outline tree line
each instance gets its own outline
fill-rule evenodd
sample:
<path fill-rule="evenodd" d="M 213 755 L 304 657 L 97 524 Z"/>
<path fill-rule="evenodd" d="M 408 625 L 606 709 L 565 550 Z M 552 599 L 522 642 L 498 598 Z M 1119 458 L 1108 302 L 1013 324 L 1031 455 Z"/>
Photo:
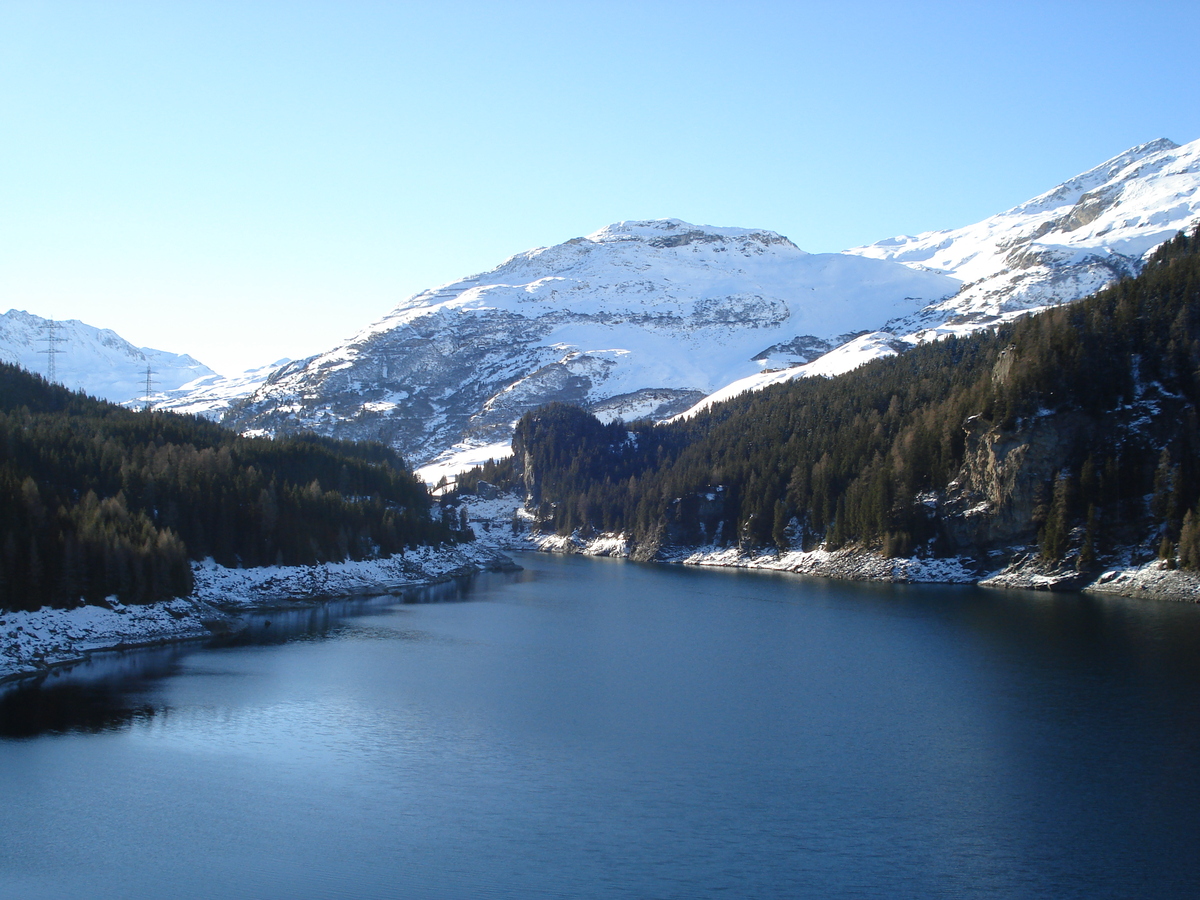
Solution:
<path fill-rule="evenodd" d="M 242 437 L 206 419 L 163 412 L 132 411 L 47 382 L 15 366 L 0 365 L 0 608 L 21 609 L 103 602 L 113 594 L 126 603 L 145 603 L 191 592 L 191 561 L 211 557 L 223 565 L 309 564 L 390 554 L 411 546 L 467 539 L 456 523 L 432 518 L 430 495 L 398 454 L 381 444 L 360 444 L 303 434 L 278 440 Z"/>

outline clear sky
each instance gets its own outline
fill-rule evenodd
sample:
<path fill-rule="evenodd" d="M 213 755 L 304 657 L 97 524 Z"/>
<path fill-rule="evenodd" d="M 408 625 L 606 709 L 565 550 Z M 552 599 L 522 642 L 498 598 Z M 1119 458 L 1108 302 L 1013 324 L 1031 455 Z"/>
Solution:
<path fill-rule="evenodd" d="M 27 2 L 0 0 L 0 305 L 114 329 L 137 344 L 190 353 L 225 375 L 284 356 L 301 357 L 330 348 L 417 291 L 492 267 L 513 253 L 583 235 L 621 219 L 676 217 L 697 223 L 772 228 L 808 251 L 834 251 L 899 234 L 965 225 L 1016 204 L 1136 144 L 1165 136 L 1182 143 L 1200 138 L 1200 2 L 761 2 L 511 3 L 229 2 Z"/>

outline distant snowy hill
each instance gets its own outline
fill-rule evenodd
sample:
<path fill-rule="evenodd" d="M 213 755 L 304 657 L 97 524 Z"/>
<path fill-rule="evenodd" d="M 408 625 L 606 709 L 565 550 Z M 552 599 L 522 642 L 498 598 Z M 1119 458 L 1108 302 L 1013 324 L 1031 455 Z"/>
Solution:
<path fill-rule="evenodd" d="M 678 220 L 622 222 L 561 244 L 517 254 L 492 271 L 418 294 L 342 346 L 279 371 L 248 400 L 234 407 L 225 421 L 243 430 L 272 434 L 302 429 L 349 438 L 383 440 L 420 465 L 437 460 L 450 471 L 481 453 L 504 454 L 514 422 L 526 411 L 553 400 L 580 402 L 604 418 L 668 417 L 734 380 L 756 372 L 811 361 L 859 333 L 911 314 L 959 290 L 955 277 L 859 255 L 805 253 L 782 236 L 768 231 L 691 225 Z"/>
<path fill-rule="evenodd" d="M 276 371 L 291 363 L 290 359 L 285 358 L 264 366 L 249 369 L 238 375 L 226 377 L 213 373 L 199 377 L 175 389 L 158 392 L 152 395 L 150 399 L 154 409 L 174 411 L 183 414 L 192 414 L 219 421 L 233 403 L 250 395 L 262 385 Z"/>
<path fill-rule="evenodd" d="M 856 338 L 812 363 L 752 375 L 728 384 L 688 412 L 744 392 L 796 377 L 839 374 L 874 358 L 895 354 L 918 342 L 949 334 L 961 334 L 1083 297 L 1121 277 L 1138 273 L 1147 255 L 1162 242 L 1200 222 L 1200 139 L 1183 146 L 1161 139 L 1133 148 L 1021 205 L 964 228 L 892 238 L 845 252 L 853 255 L 898 262 L 917 270 L 941 273 L 963 281 L 963 288 L 952 296 L 889 322 L 880 331 Z"/>
<path fill-rule="evenodd" d="M 190 356 L 134 346 L 111 330 L 97 328 L 74 319 L 54 322 L 56 380 L 70 388 L 83 390 L 92 395 L 118 403 L 145 397 L 147 366 L 151 369 L 155 388 L 173 390 L 200 377 L 215 376 L 214 372 Z M 30 371 L 45 375 L 48 371 L 48 350 L 51 321 L 21 310 L 12 309 L 0 317 L 0 360 L 17 364 Z"/>

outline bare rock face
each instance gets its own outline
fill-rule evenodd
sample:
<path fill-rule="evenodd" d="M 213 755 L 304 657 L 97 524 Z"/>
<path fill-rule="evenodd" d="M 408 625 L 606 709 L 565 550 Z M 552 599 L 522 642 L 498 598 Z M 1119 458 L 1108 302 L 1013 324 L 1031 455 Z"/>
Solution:
<path fill-rule="evenodd" d="M 964 463 L 956 479 L 950 485 L 941 511 L 947 534 L 954 548 L 966 552 L 1013 543 L 1030 543 L 1036 539 L 1034 510 L 1047 483 L 1056 477 L 1078 447 L 1089 439 L 1092 423 L 1080 413 L 1064 412 L 1029 419 L 1018 431 L 1004 431 L 979 417 L 972 417 L 963 425 L 967 433 Z"/>

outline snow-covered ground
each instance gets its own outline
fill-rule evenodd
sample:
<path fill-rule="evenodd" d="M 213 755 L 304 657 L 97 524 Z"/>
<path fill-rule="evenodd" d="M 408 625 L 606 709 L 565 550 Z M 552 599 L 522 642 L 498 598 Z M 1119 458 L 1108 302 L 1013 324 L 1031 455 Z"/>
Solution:
<path fill-rule="evenodd" d="M 881 581 L 909 583 L 973 583 L 978 577 L 967 560 L 954 558 L 944 559 L 890 558 L 873 553 L 849 549 L 834 551 L 819 549 L 807 551 L 744 553 L 734 548 L 702 548 L 694 551 L 684 551 L 676 561 L 689 565 L 758 569 L 849 580 Z"/>
<path fill-rule="evenodd" d="M 1090 592 L 1141 598 L 1162 599 L 1200 603 L 1200 572 L 1191 572 L 1168 568 L 1163 561 L 1157 560 L 1141 566 L 1106 571 L 1087 586 L 1086 590 Z"/>
<path fill-rule="evenodd" d="M 768 369 L 731 382 L 683 413 L 683 418 L 739 394 L 798 378 L 839 375 L 872 360 L 894 355 L 913 345 L 951 335 L 963 335 L 1086 296 L 1125 275 L 1136 274 L 1146 258 L 1163 242 L 1200 222 L 1200 139 L 1180 147 L 1162 138 L 1131 149 L 1017 207 L 962 228 L 888 239 L 844 253 L 900 263 L 916 270 L 938 272 L 955 278 L 964 286 L 952 296 L 887 322 L 881 330 L 856 337 L 809 363 Z"/>
<path fill-rule="evenodd" d="M 851 371 L 870 361 L 896 355 L 912 343 L 904 342 L 887 332 L 870 332 L 845 343 L 810 363 L 776 370 L 764 371 L 734 382 L 711 394 L 675 418 L 680 419 L 687 418 L 713 405 L 746 393 L 800 378 L 820 376 L 831 377 Z"/>
<path fill-rule="evenodd" d="M 1153 247 L 1200 220 L 1200 140 L 1181 146 L 1159 139 L 1132 149 L 1016 207 L 964 228 L 891 238 L 836 254 L 808 254 L 771 230 L 694 225 L 675 219 L 620 222 L 563 243 L 517 254 L 492 270 L 416 294 L 346 343 L 280 373 L 232 413 L 238 427 L 268 434 L 304 428 L 341 437 L 384 440 L 429 471 L 431 481 L 494 454 L 524 412 L 554 400 L 582 404 L 604 419 L 644 417 L 659 420 L 747 391 L 799 377 L 837 374 L 927 340 L 967 333 L 1084 296 L 1122 276 L 1135 274 Z"/>
<path fill-rule="evenodd" d="M 849 549 L 834 551 L 825 550 L 748 553 L 734 548 L 702 547 L 670 549 L 655 557 L 656 562 L 708 567 L 766 570 L 847 580 L 943 583 L 974 583 L 979 576 L 966 559 L 887 558 L 875 553 Z M 606 534 L 585 540 L 576 536 L 532 535 L 524 539 L 535 548 L 543 551 L 598 556 L 629 557 L 632 547 L 625 536 Z"/>
<path fill-rule="evenodd" d="M 844 579 L 907 582 L 971 583 L 978 580 L 979 574 L 963 559 L 896 559 L 854 550 L 744 553 L 734 548 L 700 547 L 671 549 L 660 553 L 655 561 L 686 565 L 771 570 Z M 515 495 L 504 495 L 492 500 L 467 502 L 471 523 L 479 542 L 497 548 L 627 558 L 634 549 L 627 537 L 619 534 L 599 534 L 585 539 L 577 533 L 567 536 L 532 532 L 533 516 L 523 508 Z M 515 514 L 520 533 L 514 533 L 512 525 Z"/>
<path fill-rule="evenodd" d="M 963 228 L 896 237 L 846 251 L 851 254 L 894 261 L 917 268 L 951 274 L 968 286 L 947 304 L 960 313 L 1046 306 L 1075 297 L 1048 289 L 1029 293 L 1014 289 L 1040 280 L 1033 271 L 1042 266 L 1062 267 L 1115 257 L 1134 262 L 1183 229 L 1193 226 L 1200 217 L 1200 140 L 1179 146 L 1164 138 L 1133 148 L 1016 207 Z M 1062 286 L 1071 293 L 1075 285 Z"/>
<path fill-rule="evenodd" d="M 96 606 L 84 606 L 73 610 L 43 609 L 33 612 L 0 612 L 0 682 L 15 677 L 43 672 L 49 667 L 79 660 L 91 651 L 138 646 L 203 637 L 216 632 L 233 630 L 234 620 L 226 613 L 201 599 L 183 598 L 144 606 L 126 606 L 113 602 L 111 610 Z"/>
<path fill-rule="evenodd" d="M 415 470 L 415 474 L 427 484 L 433 486 L 438 485 L 443 477 L 452 483 L 458 474 L 482 465 L 490 460 L 502 460 L 512 455 L 511 440 L 485 444 L 473 444 L 469 442 L 460 442 L 438 456 L 431 462 Z"/>
<path fill-rule="evenodd" d="M 383 559 L 308 566 L 278 566 L 232 570 L 208 561 L 194 565 L 195 588 L 191 596 L 143 606 L 128 606 L 112 601 L 109 608 L 86 606 L 71 610 L 42 609 L 34 612 L 0 612 L 0 681 L 45 671 L 49 667 L 77 661 L 91 651 L 150 645 L 236 631 L 241 627 L 238 614 L 258 609 L 283 608 L 333 597 L 385 593 L 408 586 L 439 581 L 456 575 L 511 566 L 512 562 L 495 549 L 480 543 L 438 548 L 424 547 Z"/>

